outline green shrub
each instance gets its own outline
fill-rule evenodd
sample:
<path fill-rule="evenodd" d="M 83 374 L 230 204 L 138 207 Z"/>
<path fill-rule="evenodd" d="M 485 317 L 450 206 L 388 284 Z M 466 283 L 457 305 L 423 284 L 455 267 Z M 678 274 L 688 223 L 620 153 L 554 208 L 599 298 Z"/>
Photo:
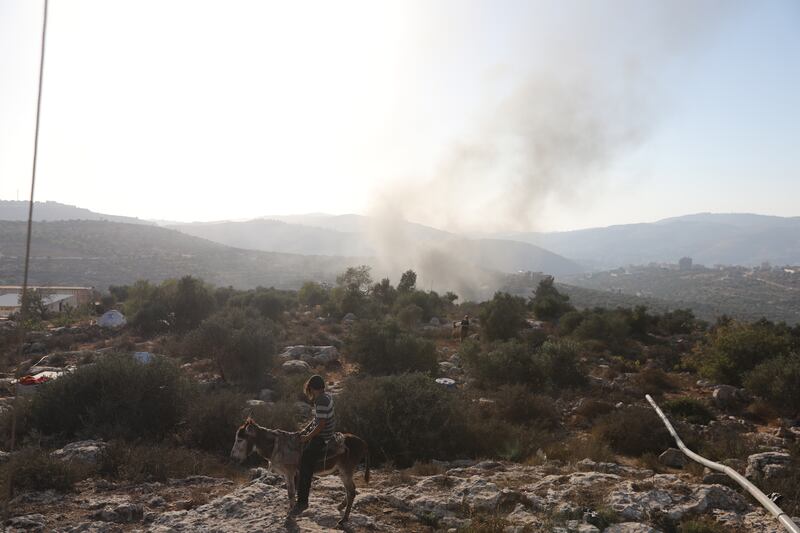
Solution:
<path fill-rule="evenodd" d="M 262 317 L 250 308 L 232 308 L 228 307 L 216 313 L 201 323 L 200 327 L 187 336 L 185 350 L 194 354 L 210 356 L 216 361 L 219 371 L 226 381 L 239 383 L 251 389 L 259 387 L 263 382 L 267 371 L 272 365 L 275 350 L 274 325 L 270 320 Z"/>
<path fill-rule="evenodd" d="M 656 326 L 662 333 L 666 335 L 687 334 L 693 332 L 698 326 L 697 320 L 693 312 L 689 309 L 677 309 L 672 311 L 667 312 L 660 316 L 655 317 Z"/>
<path fill-rule="evenodd" d="M 493 299 L 482 304 L 480 314 L 480 322 L 483 332 L 488 340 L 507 340 L 516 336 L 520 329 L 524 328 L 527 311 L 524 299 L 504 292 L 496 292 Z"/>
<path fill-rule="evenodd" d="M 31 407 L 31 426 L 45 434 L 57 434 L 65 437 L 84 436 L 136 438 L 149 437 L 162 437 L 171 431 L 179 421 L 185 405 L 186 385 L 177 367 L 168 360 L 157 357 L 147 364 L 142 364 L 127 355 L 107 355 L 92 365 L 80 367 L 74 372 L 43 385 L 33 399 Z"/>
<path fill-rule="evenodd" d="M 323 305 L 327 303 L 330 297 L 330 289 L 318 283 L 312 281 L 308 281 L 303 284 L 297 294 L 297 298 L 299 303 L 312 307 L 319 305 Z"/>
<path fill-rule="evenodd" d="M 369 442 L 371 457 L 379 460 L 392 461 L 397 467 L 408 467 L 416 461 L 451 458 L 464 453 L 465 449 L 476 444 L 467 436 L 465 406 L 452 391 L 445 390 L 425 374 L 403 374 L 394 376 L 370 377 L 348 380 L 344 391 L 336 399 L 337 427 L 360 436 Z"/>
<path fill-rule="evenodd" d="M 621 313 L 602 310 L 596 310 L 589 312 L 585 312 L 584 318 L 573 331 L 573 336 L 578 339 L 583 340 L 593 340 L 602 342 L 608 347 L 614 349 L 621 349 L 628 340 L 630 332 L 630 328 L 626 319 Z"/>
<path fill-rule="evenodd" d="M 566 313 L 573 310 L 573 306 L 569 302 L 569 296 L 565 294 L 561 294 L 554 286 L 554 278 L 551 276 L 545 276 L 539 283 L 530 302 L 531 307 L 536 317 L 541 320 L 556 320 Z"/>
<path fill-rule="evenodd" d="M 532 358 L 537 378 L 535 385 L 544 390 L 556 391 L 567 388 L 579 387 L 585 384 L 586 378 L 578 367 L 578 345 L 566 339 L 547 340 L 538 350 L 534 351 Z"/>
<path fill-rule="evenodd" d="M 537 391 L 553 391 L 582 385 L 586 379 L 577 366 L 578 353 L 576 344 L 567 340 L 548 340 L 537 349 L 532 350 L 524 343 L 516 339 L 503 342 L 494 342 L 486 353 L 482 353 L 479 344 L 470 341 L 463 345 L 460 354 L 469 373 L 483 386 L 495 386 L 511 383 L 520 383 L 525 384 Z"/>
<path fill-rule="evenodd" d="M 747 374 L 745 378 L 745 385 L 749 390 L 765 399 L 773 406 L 786 414 L 793 415 L 800 411 L 800 354 L 791 354 L 784 356 L 780 356 L 760 364 Z"/>
<path fill-rule="evenodd" d="M 176 284 L 169 297 L 169 306 L 173 315 L 174 326 L 180 331 L 188 331 L 196 327 L 213 312 L 216 302 L 212 289 L 201 280 L 190 276 L 183 276 Z"/>
<path fill-rule="evenodd" d="M 670 435 L 659 418 L 652 409 L 631 406 L 614 411 L 598 419 L 593 429 L 595 436 L 608 443 L 614 451 L 631 456 L 640 456 L 648 452 L 659 454 L 671 445 Z"/>
<path fill-rule="evenodd" d="M 714 416 L 703 401 L 688 397 L 680 397 L 663 402 L 661 406 L 665 411 L 671 414 L 682 418 L 691 423 L 705 425 L 709 422 L 714 419 Z"/>
<path fill-rule="evenodd" d="M 390 320 L 379 321 L 363 320 L 354 325 L 347 340 L 350 359 L 357 364 L 362 372 L 374 375 L 382 375 L 406 372 L 421 372 L 432 373 L 436 371 L 437 361 L 434 343 L 410 333 L 402 331 L 397 322 Z"/>
<path fill-rule="evenodd" d="M 461 348 L 460 355 L 467 370 L 482 386 L 496 386 L 508 383 L 534 384 L 536 380 L 535 371 L 532 358 L 525 344 L 516 339 L 492 344 L 487 352 L 483 353 L 479 344 L 472 341 L 466 341 Z"/>
<path fill-rule="evenodd" d="M 770 323 L 760 322 L 749 324 L 731 322 L 714 330 L 707 339 L 705 345 L 696 348 L 689 360 L 703 376 L 717 381 L 737 386 L 741 385 L 745 375 L 761 363 L 771 358 L 788 355 L 791 343 L 789 336 Z"/>
<path fill-rule="evenodd" d="M 229 307 L 251 308 L 257 311 L 260 315 L 273 321 L 279 321 L 283 319 L 283 313 L 291 309 L 295 306 L 297 298 L 293 292 L 270 288 L 259 287 L 254 290 L 244 292 L 233 295 L 228 301 Z"/>

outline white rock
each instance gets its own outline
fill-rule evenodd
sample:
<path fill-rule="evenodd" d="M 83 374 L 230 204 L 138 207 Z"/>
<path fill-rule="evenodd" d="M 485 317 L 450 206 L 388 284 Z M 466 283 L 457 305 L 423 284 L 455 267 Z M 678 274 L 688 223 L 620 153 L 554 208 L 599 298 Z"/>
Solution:
<path fill-rule="evenodd" d="M 633 522 L 626 522 L 612 525 L 605 529 L 604 529 L 603 533 L 662 533 L 662 531 L 645 524 Z"/>
<path fill-rule="evenodd" d="M 284 372 L 289 373 L 310 373 L 310 367 L 308 363 L 304 361 L 296 360 L 290 360 L 285 362 L 281 365 Z"/>
<path fill-rule="evenodd" d="M 69 462 L 76 461 L 92 464 L 97 464 L 102 454 L 108 446 L 106 442 L 94 440 L 85 440 L 71 443 L 51 453 L 52 457 L 60 460 Z"/>
<path fill-rule="evenodd" d="M 752 480 L 770 479 L 786 476 L 790 471 L 790 466 L 792 461 L 791 455 L 785 452 L 765 452 L 751 455 L 747 458 L 747 466 L 745 476 Z"/>

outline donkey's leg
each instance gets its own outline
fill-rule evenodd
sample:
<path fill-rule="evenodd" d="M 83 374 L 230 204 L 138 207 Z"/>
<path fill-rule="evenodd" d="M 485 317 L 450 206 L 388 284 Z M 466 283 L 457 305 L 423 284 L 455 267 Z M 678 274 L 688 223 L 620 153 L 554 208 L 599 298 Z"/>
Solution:
<path fill-rule="evenodd" d="M 295 483 L 296 471 L 291 470 L 286 472 L 284 476 L 286 481 L 289 501 L 294 503 L 296 496 L 296 487 Z"/>
<path fill-rule="evenodd" d="M 338 506 L 340 511 L 344 507 L 344 514 L 339 522 L 340 524 L 347 522 L 357 493 L 353 477 L 354 472 L 353 469 L 343 469 L 340 473 L 340 477 L 344 485 L 346 493 L 346 498 L 342 505 Z"/>

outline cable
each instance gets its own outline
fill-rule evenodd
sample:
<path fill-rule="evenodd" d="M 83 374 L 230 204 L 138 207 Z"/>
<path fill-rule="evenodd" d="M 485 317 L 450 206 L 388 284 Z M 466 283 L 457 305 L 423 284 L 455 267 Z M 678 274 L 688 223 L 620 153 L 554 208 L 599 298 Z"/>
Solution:
<path fill-rule="evenodd" d="M 39 137 L 44 65 L 48 8 L 48 0 L 44 0 L 39 72 L 34 141 L 34 146 L 32 170 L 31 185 L 27 224 L 26 247 L 22 290 L 20 301 L 18 358 L 21 359 L 25 337 L 25 326 L 28 303 L 28 285 L 31 241 L 33 214 L 35 186 L 38 156 Z M 14 450 L 16 434 L 16 408 L 12 420 L 12 426 L 10 450 Z"/>

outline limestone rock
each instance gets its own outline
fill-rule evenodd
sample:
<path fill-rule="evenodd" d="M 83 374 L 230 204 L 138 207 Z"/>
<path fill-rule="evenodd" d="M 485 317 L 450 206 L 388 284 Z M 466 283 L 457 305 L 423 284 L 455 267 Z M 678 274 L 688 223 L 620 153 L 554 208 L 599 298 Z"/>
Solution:
<path fill-rule="evenodd" d="M 659 456 L 659 461 L 666 466 L 673 468 L 682 469 L 688 462 L 687 458 L 680 450 L 673 448 L 669 448 Z"/>
<path fill-rule="evenodd" d="M 70 462 L 77 461 L 96 465 L 107 448 L 109 444 L 103 441 L 91 440 L 85 440 L 71 443 L 51 453 L 52 457 L 63 461 Z"/>
<path fill-rule="evenodd" d="M 605 529 L 604 529 L 603 533 L 661 533 L 663 532 L 646 524 L 634 522 L 626 522 L 612 525 Z"/>
<path fill-rule="evenodd" d="M 283 371 L 287 373 L 310 373 L 310 367 L 308 363 L 304 361 L 298 360 L 290 360 L 283 363 L 282 366 Z"/>
<path fill-rule="evenodd" d="M 747 458 L 747 466 L 745 476 L 749 479 L 753 480 L 770 479 L 783 477 L 790 472 L 791 458 L 791 454 L 784 452 L 765 452 L 751 455 Z"/>
<path fill-rule="evenodd" d="M 44 532 L 47 525 L 45 518 L 42 514 L 31 514 L 22 516 L 14 517 L 6 521 L 6 527 L 5 531 L 9 533 L 26 532 Z"/>
<path fill-rule="evenodd" d="M 738 389 L 729 385 L 719 385 L 713 389 L 713 400 L 715 405 L 720 409 L 729 409 L 739 403 L 740 399 L 740 395 Z"/>

